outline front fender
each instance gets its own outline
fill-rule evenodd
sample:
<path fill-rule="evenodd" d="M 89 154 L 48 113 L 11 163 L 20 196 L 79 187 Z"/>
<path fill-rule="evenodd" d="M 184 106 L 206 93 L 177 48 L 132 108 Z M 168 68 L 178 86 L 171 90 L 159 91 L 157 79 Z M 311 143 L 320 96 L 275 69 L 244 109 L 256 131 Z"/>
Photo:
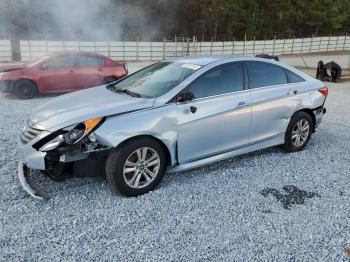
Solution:
<path fill-rule="evenodd" d="M 171 167 L 177 163 L 176 156 L 177 132 L 177 121 L 176 104 L 171 104 L 156 108 L 152 108 L 127 114 L 108 118 L 106 120 L 94 133 L 99 143 L 109 147 L 116 147 L 125 141 L 131 138 L 142 135 L 146 135 L 154 137 L 161 141 L 165 145 L 169 152 L 171 160 Z"/>

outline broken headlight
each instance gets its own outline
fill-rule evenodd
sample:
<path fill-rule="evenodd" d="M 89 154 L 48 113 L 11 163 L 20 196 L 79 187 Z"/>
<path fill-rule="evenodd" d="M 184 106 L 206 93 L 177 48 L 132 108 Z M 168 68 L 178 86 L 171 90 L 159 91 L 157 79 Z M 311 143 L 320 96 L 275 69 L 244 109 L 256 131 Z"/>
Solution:
<path fill-rule="evenodd" d="M 63 129 L 54 137 L 39 148 L 39 151 L 45 152 L 50 151 L 57 148 L 59 146 L 63 144 L 69 144 L 67 145 L 75 144 L 79 143 L 81 140 L 87 136 L 99 126 L 102 122 L 103 118 L 94 118 L 72 126 Z"/>

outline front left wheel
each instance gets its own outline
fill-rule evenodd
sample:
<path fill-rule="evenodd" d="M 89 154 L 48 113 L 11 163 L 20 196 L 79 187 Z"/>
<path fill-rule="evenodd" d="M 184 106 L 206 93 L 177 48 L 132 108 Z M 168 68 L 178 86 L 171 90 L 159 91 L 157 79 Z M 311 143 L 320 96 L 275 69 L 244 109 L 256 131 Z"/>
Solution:
<path fill-rule="evenodd" d="M 150 138 L 139 138 L 128 142 L 119 148 L 112 151 L 108 157 L 106 163 L 106 175 L 109 182 L 114 190 L 119 192 L 124 195 L 129 196 L 137 196 L 148 192 L 154 189 L 161 181 L 166 171 L 167 162 L 166 153 L 162 145 L 156 141 Z"/>
<path fill-rule="evenodd" d="M 24 99 L 30 99 L 36 96 L 38 92 L 38 89 L 35 83 L 29 80 L 25 79 L 20 79 L 14 83 L 13 89 L 13 93 L 17 98 Z"/>

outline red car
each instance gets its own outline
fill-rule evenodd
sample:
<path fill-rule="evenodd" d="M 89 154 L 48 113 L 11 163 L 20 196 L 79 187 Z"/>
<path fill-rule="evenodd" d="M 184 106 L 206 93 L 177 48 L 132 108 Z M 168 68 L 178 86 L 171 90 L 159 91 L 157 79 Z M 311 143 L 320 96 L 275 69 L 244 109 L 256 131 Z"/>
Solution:
<path fill-rule="evenodd" d="M 39 93 L 52 93 L 69 92 L 100 85 L 115 81 L 127 75 L 127 64 L 114 61 L 107 57 L 95 53 L 76 51 L 63 51 L 54 53 L 27 64 L 20 64 L 17 66 L 12 65 L 7 69 L 0 70 L 0 87 L 2 92 L 13 93 L 17 98 L 28 99 L 33 97 Z"/>

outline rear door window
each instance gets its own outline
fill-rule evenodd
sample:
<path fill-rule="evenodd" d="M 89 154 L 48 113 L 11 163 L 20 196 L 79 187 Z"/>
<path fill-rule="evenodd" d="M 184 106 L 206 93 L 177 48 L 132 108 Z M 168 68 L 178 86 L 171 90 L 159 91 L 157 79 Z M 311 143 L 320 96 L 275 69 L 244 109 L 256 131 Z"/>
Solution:
<path fill-rule="evenodd" d="M 95 56 L 83 55 L 79 55 L 78 58 L 78 66 L 81 67 L 98 67 L 103 65 L 103 59 L 101 57 Z"/>
<path fill-rule="evenodd" d="M 65 55 L 63 56 L 55 57 L 49 60 L 46 64 L 46 68 L 49 69 L 56 69 L 71 68 L 76 66 L 76 60 L 74 56 L 69 55 Z"/>
<path fill-rule="evenodd" d="M 227 63 L 229 64 L 222 65 L 210 70 L 210 71 L 201 76 L 190 85 L 186 90 L 192 92 L 194 95 L 195 99 L 207 97 L 244 90 L 244 76 L 242 63 Z"/>
<path fill-rule="evenodd" d="M 248 65 L 249 83 L 250 88 L 257 88 L 271 86 L 286 84 L 288 83 L 287 75 L 286 74 L 284 70 L 278 66 L 271 64 L 263 62 L 248 62 L 247 65 Z"/>

